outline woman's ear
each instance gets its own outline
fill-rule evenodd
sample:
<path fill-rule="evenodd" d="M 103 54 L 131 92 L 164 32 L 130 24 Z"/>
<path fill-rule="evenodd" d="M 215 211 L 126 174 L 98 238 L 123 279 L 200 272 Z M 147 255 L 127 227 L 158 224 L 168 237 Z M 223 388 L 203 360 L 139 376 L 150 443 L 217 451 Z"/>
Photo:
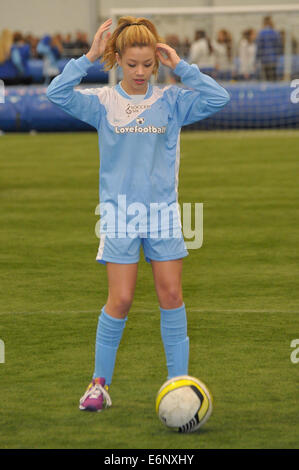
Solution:
<path fill-rule="evenodd" d="M 117 64 L 120 66 L 121 66 L 121 60 L 120 56 L 118 52 L 115 52 L 115 56 Z"/>

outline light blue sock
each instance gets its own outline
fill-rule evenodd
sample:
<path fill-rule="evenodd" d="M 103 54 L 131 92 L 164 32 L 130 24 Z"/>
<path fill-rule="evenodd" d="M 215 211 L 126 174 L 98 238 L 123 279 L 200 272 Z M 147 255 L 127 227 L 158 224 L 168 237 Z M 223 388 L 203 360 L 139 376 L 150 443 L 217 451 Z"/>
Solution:
<path fill-rule="evenodd" d="M 164 309 L 160 307 L 161 317 L 161 334 L 165 352 L 168 372 L 168 379 L 180 375 L 188 375 L 189 353 L 189 339 L 187 336 L 187 320 L 185 306 L 184 302 L 182 306 L 174 309 Z"/>
<path fill-rule="evenodd" d="M 123 319 L 119 319 L 112 317 L 105 312 L 105 307 L 103 307 L 101 315 L 99 317 L 96 336 L 95 357 L 95 366 L 93 378 L 104 377 L 107 385 L 110 385 L 112 380 L 117 352 L 119 345 L 127 319 L 127 317 Z"/>

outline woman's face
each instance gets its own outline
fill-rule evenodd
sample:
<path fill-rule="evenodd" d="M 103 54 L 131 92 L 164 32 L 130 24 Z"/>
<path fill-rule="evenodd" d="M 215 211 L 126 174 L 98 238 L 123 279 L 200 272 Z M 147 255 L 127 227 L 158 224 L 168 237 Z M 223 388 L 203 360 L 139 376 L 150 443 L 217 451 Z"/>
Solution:
<path fill-rule="evenodd" d="M 117 64 L 123 68 L 123 75 L 122 86 L 128 94 L 145 94 L 147 90 L 148 82 L 152 74 L 155 64 L 155 52 L 153 48 L 148 46 L 141 47 L 128 47 L 125 51 L 121 58 L 117 52 L 116 55 Z"/>
<path fill-rule="evenodd" d="M 253 43 L 255 41 L 256 37 L 256 32 L 255 30 L 251 30 L 250 33 L 250 39 Z"/>
<path fill-rule="evenodd" d="M 225 35 L 223 31 L 219 31 L 218 34 L 218 41 L 221 42 L 225 42 Z"/>

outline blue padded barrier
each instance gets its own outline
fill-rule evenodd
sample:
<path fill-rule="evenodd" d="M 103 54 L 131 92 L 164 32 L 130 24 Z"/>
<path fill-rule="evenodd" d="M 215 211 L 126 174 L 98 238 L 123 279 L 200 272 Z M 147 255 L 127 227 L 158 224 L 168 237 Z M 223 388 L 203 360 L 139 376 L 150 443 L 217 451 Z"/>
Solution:
<path fill-rule="evenodd" d="M 286 83 L 264 83 L 242 82 L 242 84 L 222 83 L 231 96 L 231 101 L 220 111 L 211 117 L 188 126 L 184 129 L 250 129 L 273 128 L 299 128 L 299 103 L 291 102 L 291 94 L 295 90 Z M 87 131 L 94 130 L 94 128 L 83 122 L 72 117 L 50 102 L 46 96 L 46 87 L 36 85 L 32 86 L 5 87 L 5 103 L 0 104 L 0 130 L 7 132 L 17 131 L 22 132 L 33 130 L 46 132 L 55 131 Z"/>
<path fill-rule="evenodd" d="M 88 69 L 87 76 L 83 78 L 81 83 L 108 83 L 108 73 L 103 70 L 103 65 L 98 61 Z M 32 77 L 34 83 L 43 83 L 44 79 L 43 78 L 43 61 L 39 59 L 30 59 L 28 62 L 29 70 Z M 72 59 L 67 58 L 58 60 L 58 68 L 61 73 L 67 63 Z"/>
<path fill-rule="evenodd" d="M 82 79 L 82 83 L 108 83 L 108 72 L 104 72 L 103 64 L 97 61 L 88 69 L 87 76 Z M 32 77 L 32 82 L 35 84 L 41 84 L 45 83 L 45 77 L 43 77 L 43 61 L 40 59 L 30 59 L 28 62 L 29 75 Z M 0 65 L 0 79 L 15 79 L 17 76 L 17 72 L 15 68 L 10 61 L 4 64 Z M 61 73 L 65 66 L 71 59 L 69 58 L 59 59 L 58 63 L 59 73 Z"/>

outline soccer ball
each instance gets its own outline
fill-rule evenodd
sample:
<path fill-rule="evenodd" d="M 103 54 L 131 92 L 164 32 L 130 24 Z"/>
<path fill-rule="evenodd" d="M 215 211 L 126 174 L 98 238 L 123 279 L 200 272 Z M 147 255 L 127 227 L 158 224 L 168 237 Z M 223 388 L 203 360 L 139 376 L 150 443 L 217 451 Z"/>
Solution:
<path fill-rule="evenodd" d="M 160 419 L 167 427 L 175 429 L 181 433 L 188 433 L 196 431 L 205 423 L 210 416 L 212 411 L 212 397 L 206 385 L 196 378 L 186 375 L 182 375 L 173 378 L 165 382 L 157 393 L 156 402 L 156 411 Z"/>

